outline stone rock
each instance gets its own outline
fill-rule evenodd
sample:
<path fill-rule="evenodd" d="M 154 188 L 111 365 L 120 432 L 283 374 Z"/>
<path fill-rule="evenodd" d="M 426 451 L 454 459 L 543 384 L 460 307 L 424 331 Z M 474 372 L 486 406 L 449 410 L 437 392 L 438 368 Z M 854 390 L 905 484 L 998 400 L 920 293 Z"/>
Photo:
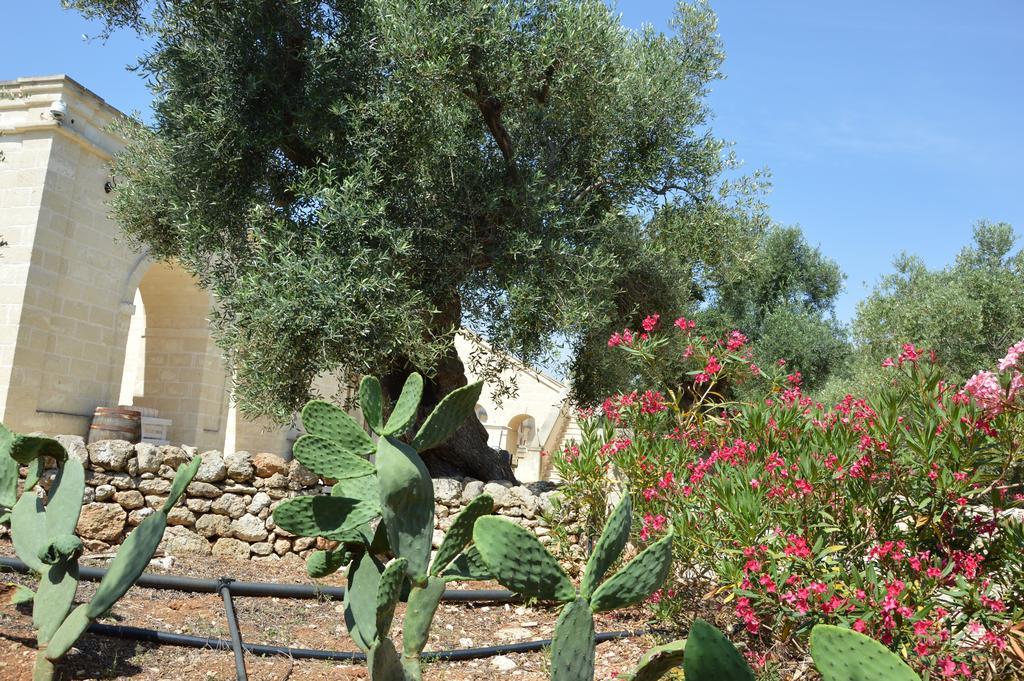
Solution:
<path fill-rule="evenodd" d="M 176 475 L 176 470 L 165 464 L 162 464 L 158 472 L 159 477 L 169 480 L 174 479 Z"/>
<path fill-rule="evenodd" d="M 463 503 L 467 503 L 471 501 L 482 494 L 485 486 L 483 482 L 476 480 L 469 480 L 463 488 L 461 499 Z"/>
<path fill-rule="evenodd" d="M 173 526 L 166 528 L 162 542 L 165 553 L 173 555 L 180 555 L 207 556 L 211 554 L 211 547 L 208 541 L 194 532 L 183 526 Z"/>
<path fill-rule="evenodd" d="M 206 513 L 210 512 L 212 506 L 212 502 L 210 499 L 200 498 L 189 498 L 184 501 L 187 508 L 195 513 Z"/>
<path fill-rule="evenodd" d="M 227 469 L 220 451 L 213 450 L 206 452 L 201 455 L 202 461 L 194 479 L 197 481 L 211 483 L 223 481 L 227 476 Z"/>
<path fill-rule="evenodd" d="M 136 490 L 117 491 L 113 496 L 116 503 L 128 510 L 140 509 L 144 507 L 145 503 L 143 495 Z"/>
<path fill-rule="evenodd" d="M 227 477 L 231 480 L 238 482 L 251 482 L 255 475 L 255 470 L 252 457 L 250 453 L 245 451 L 237 451 L 233 453 L 224 455 L 223 459 L 226 467 Z"/>
<path fill-rule="evenodd" d="M 259 453 L 252 458 L 256 476 L 260 478 L 268 478 L 276 474 L 287 475 L 288 471 L 288 464 L 280 456 L 270 453 Z"/>
<path fill-rule="evenodd" d="M 83 539 L 82 542 L 85 551 L 91 553 L 96 553 L 108 551 L 111 547 L 111 545 L 103 541 L 91 539 Z"/>
<path fill-rule="evenodd" d="M 483 493 L 490 495 L 494 501 L 494 506 L 499 509 L 511 506 L 514 502 L 511 494 L 508 488 L 496 482 L 489 482 L 483 486 Z"/>
<path fill-rule="evenodd" d="M 535 635 L 531 630 L 521 626 L 511 626 L 498 629 L 495 633 L 502 640 L 514 642 L 526 640 L 531 638 Z"/>
<path fill-rule="evenodd" d="M 107 470 L 120 471 L 124 470 L 130 455 L 134 452 L 133 447 L 130 443 L 120 440 L 104 440 L 87 445 L 90 462 Z"/>
<path fill-rule="evenodd" d="M 212 554 L 217 557 L 244 560 L 249 559 L 250 553 L 250 548 L 248 544 L 237 539 L 222 537 L 215 542 L 212 549 Z"/>
<path fill-rule="evenodd" d="M 226 485 L 222 491 L 235 494 L 251 495 L 254 494 L 258 491 L 256 487 L 245 485 L 236 484 L 234 485 Z"/>
<path fill-rule="evenodd" d="M 94 539 L 110 543 L 116 543 L 120 537 L 126 523 L 126 514 L 119 504 L 113 503 L 91 503 L 82 507 L 77 527 L 77 534 L 84 539 Z"/>
<path fill-rule="evenodd" d="M 155 512 L 153 508 L 143 507 L 145 508 L 136 509 L 131 511 L 128 516 L 128 524 L 134 527 L 138 525 L 147 517 Z"/>
<path fill-rule="evenodd" d="M 275 488 L 267 488 L 266 492 L 272 499 L 279 500 L 292 497 L 294 496 L 294 494 L 285 489 Z"/>
<path fill-rule="evenodd" d="M 273 549 L 275 554 L 282 556 L 288 553 L 291 549 L 291 542 L 286 539 L 281 538 L 276 540 L 273 544 Z"/>
<path fill-rule="evenodd" d="M 284 490 L 289 486 L 288 478 L 283 474 L 275 473 L 268 477 L 256 480 L 256 486 L 259 488 Z"/>
<path fill-rule="evenodd" d="M 181 465 L 191 460 L 191 457 L 183 448 L 171 445 L 164 445 L 159 447 L 159 451 L 163 464 L 175 470 Z"/>
<path fill-rule="evenodd" d="M 93 470 L 86 470 L 85 482 L 89 485 L 97 486 L 103 484 L 110 484 L 111 478 L 110 476 L 104 473 L 100 473 Z"/>
<path fill-rule="evenodd" d="M 195 527 L 197 532 L 203 536 L 208 538 L 217 537 L 230 537 L 232 533 L 231 528 L 231 521 L 227 516 L 214 514 L 206 514 L 201 516 L 196 520 Z"/>
<path fill-rule="evenodd" d="M 304 466 L 297 460 L 293 459 L 288 465 L 288 477 L 291 483 L 299 489 L 315 486 L 319 484 L 319 477 Z"/>
<path fill-rule="evenodd" d="M 147 507 L 154 509 L 161 509 L 166 501 L 166 497 L 157 495 L 148 495 L 143 498 Z"/>
<path fill-rule="evenodd" d="M 432 537 L 432 548 L 436 549 L 440 548 L 445 536 L 444 532 L 440 530 L 434 530 Z"/>
<path fill-rule="evenodd" d="M 503 655 L 498 655 L 490 659 L 490 665 L 500 671 L 506 672 L 517 668 L 517 663 L 507 656 Z"/>
<path fill-rule="evenodd" d="M 58 435 L 54 437 L 67 451 L 69 456 L 77 459 L 85 465 L 89 460 L 89 453 L 83 437 L 71 435 Z"/>
<path fill-rule="evenodd" d="M 264 521 L 251 514 L 247 514 L 233 521 L 231 526 L 234 536 L 239 539 L 250 542 L 262 542 L 267 539 L 268 533 L 265 527 Z"/>
<path fill-rule="evenodd" d="M 217 487 L 209 483 L 199 482 L 192 482 L 187 489 L 187 495 L 194 497 L 198 497 L 214 499 L 221 496 L 221 490 Z"/>
<path fill-rule="evenodd" d="M 128 461 L 126 467 L 126 471 L 128 476 L 132 478 L 138 477 L 139 473 L 138 463 L 137 458 L 133 456 Z"/>
<path fill-rule="evenodd" d="M 163 455 L 160 448 L 150 443 L 138 443 L 134 447 L 140 473 L 156 473 L 160 468 L 164 461 Z"/>
<path fill-rule="evenodd" d="M 171 488 L 171 483 L 167 480 L 160 478 L 155 478 L 148 480 L 140 480 L 137 487 L 138 491 L 145 495 L 153 495 L 168 494 Z"/>
<path fill-rule="evenodd" d="M 195 525 L 196 521 L 196 515 L 185 507 L 178 506 L 173 508 L 168 512 L 167 517 L 168 525 L 177 526 L 186 526 L 190 527 Z"/>
<path fill-rule="evenodd" d="M 103 485 L 99 485 L 95 488 L 94 497 L 96 501 L 108 501 L 115 496 L 116 490 L 112 485 L 104 484 Z"/>
<path fill-rule="evenodd" d="M 225 493 L 213 501 L 211 507 L 211 511 L 216 514 L 225 515 L 235 519 L 242 517 L 246 511 L 246 505 L 243 497 L 229 493 Z"/>
<path fill-rule="evenodd" d="M 272 500 L 268 494 L 264 492 L 258 492 L 253 497 L 251 502 L 247 508 L 248 513 L 258 515 L 264 510 L 268 511 Z"/>
<path fill-rule="evenodd" d="M 295 552 L 299 552 L 307 550 L 315 546 L 317 542 L 317 538 L 313 537 L 299 537 L 294 540 L 293 549 Z"/>
<path fill-rule="evenodd" d="M 462 484 L 459 480 L 448 478 L 438 478 L 433 480 L 434 497 L 436 502 L 447 506 L 457 504 L 461 497 L 463 490 Z"/>
<path fill-rule="evenodd" d="M 264 542 L 258 542 L 251 545 L 250 550 L 254 556 L 270 556 L 273 552 L 273 547 L 270 543 Z"/>
<path fill-rule="evenodd" d="M 135 488 L 136 483 L 133 480 L 131 476 L 126 473 L 115 473 L 111 475 L 110 484 L 118 490 L 122 491 Z"/>
<path fill-rule="evenodd" d="M 83 492 L 83 504 L 92 503 L 95 499 L 95 488 L 86 486 Z M 0 528 L 6 529 L 6 527 L 0 524 Z"/>

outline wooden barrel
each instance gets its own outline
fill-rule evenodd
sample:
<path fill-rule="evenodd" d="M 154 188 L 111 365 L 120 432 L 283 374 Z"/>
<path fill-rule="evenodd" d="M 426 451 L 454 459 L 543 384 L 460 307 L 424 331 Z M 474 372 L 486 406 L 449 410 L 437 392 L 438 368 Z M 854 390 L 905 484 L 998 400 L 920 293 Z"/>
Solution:
<path fill-rule="evenodd" d="M 139 410 L 121 407 L 96 407 L 89 431 L 88 443 L 92 443 L 101 440 L 126 440 L 132 443 L 139 443 L 141 439 L 141 415 Z"/>

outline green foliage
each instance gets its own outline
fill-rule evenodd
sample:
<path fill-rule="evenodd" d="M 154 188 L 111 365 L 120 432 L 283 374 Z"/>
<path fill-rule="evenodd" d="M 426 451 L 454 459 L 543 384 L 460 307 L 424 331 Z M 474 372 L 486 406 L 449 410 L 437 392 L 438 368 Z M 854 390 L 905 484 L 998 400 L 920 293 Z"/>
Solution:
<path fill-rule="evenodd" d="M 70 611 L 77 591 L 79 573 L 77 560 L 82 550 L 82 542 L 74 533 L 82 507 L 85 483 L 84 467 L 78 459 L 69 458 L 59 443 L 47 438 L 19 436 L 0 426 L 0 458 L 30 464 L 30 475 L 23 493 L 14 505 L 11 515 L 12 540 L 18 557 L 40 576 L 39 588 L 33 596 L 33 623 L 37 630 L 37 651 L 34 681 L 45 681 L 52 678 L 55 664 L 68 652 L 92 621 L 104 614 L 122 597 L 142 573 L 159 544 L 167 523 L 167 513 L 177 503 L 198 470 L 202 460 L 198 457 L 179 468 L 171 485 L 168 497 L 162 508 L 146 518 L 123 542 L 91 600 Z M 49 488 L 45 505 L 33 489 L 38 477 L 32 470 L 38 471 L 47 455 L 58 462 L 57 472 Z M 24 602 L 29 595 L 18 591 L 15 596 Z"/>
<path fill-rule="evenodd" d="M 689 640 L 684 639 L 656 646 L 648 650 L 642 655 L 634 672 L 624 676 L 624 681 L 656 681 L 671 670 L 682 666 L 684 657 L 684 649 Z"/>
<path fill-rule="evenodd" d="M 690 210 L 710 233 L 721 171 L 732 163 L 707 127 L 712 115 L 703 99 L 719 74 L 723 56 L 714 15 L 704 3 L 680 4 L 667 34 L 623 27 L 618 13 L 603 0 L 469 0 L 459 3 L 398 0 L 199 3 L 192 0 L 65 0 L 85 15 L 144 33 L 151 45 L 138 67 L 157 95 L 152 128 L 127 130 L 131 144 L 115 162 L 119 180 L 113 209 L 130 240 L 148 244 L 155 257 L 175 257 L 216 294 L 215 328 L 234 365 L 239 403 L 248 411 L 283 414 L 305 402 L 315 373 L 339 367 L 351 374 L 386 373 L 402 363 L 432 374 L 461 323 L 469 319 L 495 348 L 532 362 L 551 351 L 558 333 L 575 335 L 622 321 L 617 310 L 639 303 L 633 295 L 679 287 L 675 257 L 645 226 L 649 209 L 668 203 Z M 684 242 L 689 234 L 673 223 L 662 227 Z"/>
<path fill-rule="evenodd" d="M 595 612 L 624 608 L 641 602 L 660 587 L 668 576 L 672 560 L 673 535 L 669 533 L 645 549 L 614 575 L 598 587 L 590 601 Z"/>
<path fill-rule="evenodd" d="M 599 539 L 595 545 L 589 558 L 580 585 L 580 593 L 583 598 L 590 599 L 596 586 L 603 579 L 608 570 L 624 549 L 628 540 L 632 518 L 632 499 L 627 495 L 622 498 L 609 516 Z"/>
<path fill-rule="evenodd" d="M 884 277 L 867 299 L 859 304 L 852 331 L 858 347 L 852 382 L 854 389 L 873 390 L 883 378 L 879 365 L 900 343 L 909 342 L 935 350 L 953 381 L 962 383 L 980 367 L 989 366 L 1002 355 L 1007 347 L 1024 336 L 1024 298 L 1019 294 L 1024 288 L 1024 250 L 1014 250 L 1015 236 L 1010 224 L 983 222 L 974 226 L 972 244 L 961 250 L 954 264 L 938 270 L 929 270 L 920 258 L 904 254 L 895 260 L 895 272 Z"/>
<path fill-rule="evenodd" d="M 531 531 L 509 520 L 493 516 L 481 518 L 475 524 L 473 533 L 475 545 L 483 561 L 498 582 L 517 593 L 546 600 L 566 602 L 576 600 L 576 591 L 571 581 L 557 561 L 545 548 Z"/>
<path fill-rule="evenodd" d="M 551 647 L 551 681 L 574 681 L 591 680 L 594 676 L 595 650 L 595 635 L 593 614 L 586 599 L 579 598 L 564 606 L 555 626 L 556 634 Z"/>

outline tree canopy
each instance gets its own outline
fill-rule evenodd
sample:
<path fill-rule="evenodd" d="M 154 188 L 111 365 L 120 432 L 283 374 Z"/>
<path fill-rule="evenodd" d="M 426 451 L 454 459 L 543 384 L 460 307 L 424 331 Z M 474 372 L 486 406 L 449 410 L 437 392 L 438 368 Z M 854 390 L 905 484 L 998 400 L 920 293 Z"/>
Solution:
<path fill-rule="evenodd" d="M 313 375 L 326 369 L 385 374 L 407 365 L 434 373 L 448 354 L 453 331 L 465 323 L 499 349 L 530 362 L 551 351 L 556 333 L 574 337 L 610 323 L 629 298 L 672 289 L 674 266 L 649 232 L 645 216 L 662 204 L 696 208 L 714 202 L 725 159 L 722 143 L 711 134 L 705 95 L 723 60 L 713 13 L 703 5 L 679 5 L 668 36 L 651 29 L 631 31 L 602 0 L 420 1 L 241 0 L 237 2 L 77 0 L 68 4 L 117 26 L 147 32 L 155 42 L 138 66 L 155 93 L 154 125 L 130 130 L 131 144 L 117 160 L 114 212 L 128 235 L 160 258 L 176 258 L 216 295 L 215 330 L 233 366 L 239 403 L 252 412 L 284 415 L 306 399 Z"/>

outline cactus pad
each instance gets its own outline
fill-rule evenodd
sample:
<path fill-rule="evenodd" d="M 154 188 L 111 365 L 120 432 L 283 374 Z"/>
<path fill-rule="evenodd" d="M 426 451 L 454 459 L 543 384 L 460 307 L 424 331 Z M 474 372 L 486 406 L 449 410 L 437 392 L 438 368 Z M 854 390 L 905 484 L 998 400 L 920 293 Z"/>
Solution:
<path fill-rule="evenodd" d="M 413 439 L 412 446 L 418 451 L 428 450 L 441 444 L 451 436 L 456 430 L 469 416 L 473 414 L 483 386 L 482 382 L 478 382 L 457 389 L 445 396 L 426 419 Z"/>
<path fill-rule="evenodd" d="M 11 528 L 12 540 L 16 553 L 24 563 L 36 572 L 43 573 L 46 569 L 45 565 L 39 558 L 40 553 L 45 549 L 47 538 L 44 507 L 42 501 L 35 493 L 28 489 L 21 495 L 11 512 Z"/>
<path fill-rule="evenodd" d="M 185 464 L 179 466 L 174 477 L 166 500 L 162 508 L 163 513 L 167 513 L 176 505 L 188 486 L 192 481 L 202 463 L 202 459 L 197 455 L 192 460 Z"/>
<path fill-rule="evenodd" d="M 381 509 L 390 545 L 395 554 L 407 558 L 409 574 L 414 577 L 426 574 L 430 555 L 434 524 L 434 503 L 433 486 L 425 465 L 417 453 L 409 446 L 391 437 L 379 439 L 376 460 L 381 497 Z"/>
<path fill-rule="evenodd" d="M 391 641 L 385 638 L 373 645 L 368 652 L 368 665 L 371 679 L 375 681 L 404 681 L 404 677 L 401 660 Z"/>
<path fill-rule="evenodd" d="M 364 418 L 373 430 L 379 434 L 383 434 L 384 427 L 383 422 L 382 391 L 380 381 L 375 376 L 364 376 L 360 382 L 359 389 L 359 397 L 361 410 Z"/>
<path fill-rule="evenodd" d="M 50 489 L 45 509 L 46 529 L 48 536 L 52 539 L 64 535 L 72 535 L 75 531 L 82 506 L 85 483 L 85 474 L 83 465 L 78 459 L 70 458 L 59 469 Z"/>
<path fill-rule="evenodd" d="M 63 534 L 52 538 L 40 552 L 39 558 L 44 564 L 53 565 L 74 561 L 83 549 L 83 545 L 80 539 L 74 534 Z"/>
<path fill-rule="evenodd" d="M 620 555 L 626 545 L 631 527 L 632 511 L 632 504 L 631 499 L 627 493 L 613 510 L 608 519 L 586 565 L 580 588 L 581 596 L 589 599 L 593 594 L 595 589 L 611 566 Z"/>
<path fill-rule="evenodd" d="M 492 516 L 485 516 L 478 519 L 474 527 L 473 536 L 476 549 L 494 578 L 504 586 L 525 596 L 565 602 L 576 600 L 576 593 L 574 586 L 558 563 L 531 532 L 510 521 Z"/>
<path fill-rule="evenodd" d="M 431 567 L 430 574 L 436 576 L 453 561 L 472 540 L 473 527 L 477 519 L 493 512 L 493 499 L 487 495 L 480 495 L 467 504 L 455 519 L 446 534 L 436 554 Z"/>
<path fill-rule="evenodd" d="M 307 432 L 333 441 L 353 455 L 362 456 L 368 455 L 374 451 L 374 444 L 371 438 L 355 420 L 341 408 L 327 402 L 319 400 L 314 400 L 307 403 L 302 411 L 302 423 Z"/>
<path fill-rule="evenodd" d="M 60 443 L 50 438 L 16 434 L 0 424 L 0 455 L 8 455 L 20 464 L 27 465 L 37 459 L 48 456 L 52 457 L 62 463 L 67 457 L 66 451 Z"/>
<path fill-rule="evenodd" d="M 407 379 L 381 434 L 401 436 L 410 428 L 415 421 L 422 396 L 424 383 L 421 375 L 414 372 Z"/>
<path fill-rule="evenodd" d="M 61 625 L 71 608 L 77 590 L 79 573 L 77 562 L 71 561 L 50 566 L 48 570 L 41 575 L 33 607 L 33 623 L 37 631 L 37 639 L 42 644 L 47 643 Z"/>
<path fill-rule="evenodd" d="M 313 579 L 323 578 L 332 574 L 338 570 L 352 559 L 352 554 L 343 547 L 339 547 L 332 550 L 317 550 L 310 554 L 306 561 L 306 566 L 307 574 Z"/>
<path fill-rule="evenodd" d="M 445 581 L 435 577 L 429 577 L 426 586 L 421 588 L 417 587 L 411 589 L 402 625 L 403 641 L 403 655 L 408 658 L 418 658 L 428 640 L 430 627 L 441 597 L 445 588 Z"/>
<path fill-rule="evenodd" d="M 687 679 L 714 679 L 718 681 L 755 681 L 754 675 L 742 656 L 720 631 L 702 620 L 693 621 L 684 650 L 684 674 Z"/>
<path fill-rule="evenodd" d="M 348 581 L 344 599 L 345 622 L 350 634 L 357 645 L 364 651 L 369 651 L 377 638 L 376 625 L 376 613 L 377 595 L 383 567 L 371 554 L 363 553 L 354 560 L 348 571 Z"/>
<path fill-rule="evenodd" d="M 89 604 L 81 604 L 66 618 L 51 638 L 45 652 L 45 659 L 50 660 L 57 660 L 67 653 L 78 639 L 85 631 L 93 618 L 88 617 L 86 610 Z"/>
<path fill-rule="evenodd" d="M 334 484 L 331 491 L 332 496 L 348 497 L 370 505 L 380 512 L 380 494 L 378 481 L 376 475 L 363 476 L 365 477 L 343 479 Z"/>
<path fill-rule="evenodd" d="M 378 509 L 364 502 L 346 497 L 328 496 L 301 496 L 285 501 L 273 511 L 274 522 L 287 531 L 300 536 L 311 537 L 319 536 L 340 541 L 352 540 L 351 533 L 378 515 Z"/>
<path fill-rule="evenodd" d="M 675 641 L 649 649 L 640 659 L 636 670 L 627 677 L 627 681 L 658 681 L 664 675 L 671 670 L 682 666 L 684 658 L 685 639 Z"/>
<path fill-rule="evenodd" d="M 361 456 L 351 453 L 334 441 L 320 436 L 307 434 L 300 437 L 294 444 L 293 453 L 296 459 L 312 472 L 321 477 L 337 480 L 356 478 L 372 475 L 375 471 L 374 465 Z"/>
<path fill-rule="evenodd" d="M 166 512 L 157 512 L 144 519 L 128 536 L 121 546 L 100 583 L 92 600 L 88 603 L 86 612 L 90 618 L 94 619 L 106 613 L 118 599 L 122 597 L 143 572 L 162 538 L 167 522 Z"/>
<path fill-rule="evenodd" d="M 592 681 L 594 677 L 595 647 L 595 633 L 593 615 L 586 600 L 581 598 L 564 606 L 556 624 L 551 649 L 551 681 Z"/>
<path fill-rule="evenodd" d="M 0 451 L 0 509 L 9 509 L 13 507 L 17 500 L 17 488 L 19 477 L 19 465 L 17 461 L 3 451 Z"/>
<path fill-rule="evenodd" d="M 485 581 L 493 578 L 492 574 L 480 556 L 476 546 L 471 546 L 468 550 L 457 556 L 440 575 L 446 581 Z"/>
<path fill-rule="evenodd" d="M 919 681 L 919 676 L 895 654 L 880 643 L 864 635 L 852 630 L 830 625 L 817 625 L 812 630 L 810 640 L 810 652 L 816 666 L 824 681 Z"/>
<path fill-rule="evenodd" d="M 662 586 L 670 571 L 672 559 L 672 532 L 648 547 L 610 578 L 597 588 L 591 600 L 592 606 L 595 612 L 610 610 L 629 606 L 641 602 Z"/>
<path fill-rule="evenodd" d="M 389 563 L 380 576 L 377 593 L 376 614 L 376 630 L 378 639 L 388 638 L 395 611 L 406 577 L 407 560 L 403 558 L 398 558 Z"/>

